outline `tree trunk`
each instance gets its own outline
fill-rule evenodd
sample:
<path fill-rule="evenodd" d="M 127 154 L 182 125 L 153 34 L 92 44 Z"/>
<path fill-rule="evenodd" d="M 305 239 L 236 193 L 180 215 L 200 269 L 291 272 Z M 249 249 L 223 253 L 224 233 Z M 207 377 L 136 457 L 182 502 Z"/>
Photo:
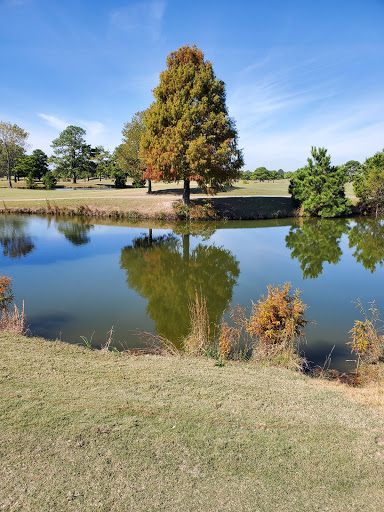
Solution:
<path fill-rule="evenodd" d="M 190 245 L 190 235 L 188 234 L 184 234 L 183 237 L 183 260 L 185 263 L 189 263 Z"/>
<path fill-rule="evenodd" d="M 189 205 L 190 203 L 190 180 L 185 178 L 184 183 L 183 195 L 182 200 L 183 204 Z"/>
<path fill-rule="evenodd" d="M 77 183 L 77 179 L 75 171 L 73 174 L 73 184 L 76 184 Z"/>
<path fill-rule="evenodd" d="M 8 163 L 8 184 L 9 188 L 12 188 L 12 180 L 10 168 Z"/>
<path fill-rule="evenodd" d="M 151 179 L 148 179 L 148 189 L 147 193 L 150 194 L 152 193 L 152 188 Z"/>
<path fill-rule="evenodd" d="M 7 155 L 7 170 L 8 184 L 9 188 L 12 188 L 11 170 L 10 165 L 10 156 L 7 144 L 5 144 L 5 147 Z"/>

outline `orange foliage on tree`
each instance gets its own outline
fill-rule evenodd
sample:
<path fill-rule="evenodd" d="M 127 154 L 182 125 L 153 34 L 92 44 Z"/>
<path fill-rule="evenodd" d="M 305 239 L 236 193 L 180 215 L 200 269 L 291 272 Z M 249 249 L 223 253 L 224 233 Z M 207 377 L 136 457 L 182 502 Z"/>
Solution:
<path fill-rule="evenodd" d="M 252 305 L 252 310 L 247 329 L 250 334 L 258 339 L 265 344 L 281 344 L 287 342 L 292 343 L 294 340 L 303 336 L 302 328 L 309 322 L 304 318 L 304 313 L 307 307 L 300 299 L 300 290 L 296 290 L 292 295 L 290 294 L 291 284 L 287 282 L 282 286 L 273 287 L 272 285 L 267 285 L 268 293 L 267 297 L 263 296 L 257 303 Z"/>
<path fill-rule="evenodd" d="M 13 299 L 13 295 L 11 287 L 11 278 L 4 276 L 0 276 L 0 310 L 2 311 L 6 311 Z"/>
<path fill-rule="evenodd" d="M 204 53 L 195 46 L 185 46 L 167 56 L 167 69 L 160 74 L 160 85 L 154 89 L 155 100 L 146 112 L 145 117 L 146 130 L 141 139 L 140 158 L 145 167 L 144 177 L 150 179 L 172 181 L 184 180 L 183 203 L 190 203 L 190 180 L 196 180 L 200 186 L 214 189 L 237 178 L 243 162 L 242 152 L 237 148 L 237 133 L 234 122 L 228 115 L 225 100 L 225 84 L 216 78 L 211 63 L 204 60 Z"/>

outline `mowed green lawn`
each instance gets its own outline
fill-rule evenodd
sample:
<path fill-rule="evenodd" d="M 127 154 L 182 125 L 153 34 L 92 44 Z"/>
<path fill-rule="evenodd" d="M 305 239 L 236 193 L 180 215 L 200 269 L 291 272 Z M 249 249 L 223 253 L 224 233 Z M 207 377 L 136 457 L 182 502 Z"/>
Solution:
<path fill-rule="evenodd" d="M 360 391 L 311 380 L 299 374 L 245 363 L 234 363 L 218 368 L 208 359 L 115 355 L 109 352 L 93 351 L 60 342 L 53 342 L 4 333 L 0 334 L 0 395 L 1 405 L 0 428 L 0 511 L 102 511 L 159 512 L 164 511 L 341 512 L 379 512 L 384 504 L 384 433 L 383 390 L 375 387 L 369 391 L 367 404 L 360 403 Z"/>
<path fill-rule="evenodd" d="M 65 207 L 76 209 L 85 205 L 95 209 L 108 211 L 117 210 L 124 212 L 134 212 L 139 215 L 158 218 L 175 216 L 171 205 L 182 197 L 182 183 L 153 183 L 153 194 L 148 195 L 146 188 L 137 189 L 131 187 L 124 189 L 91 189 L 84 188 L 91 184 L 95 187 L 99 186 L 99 181 L 79 181 L 75 190 L 67 190 L 60 188 L 48 191 L 41 189 L 34 190 L 22 189 L 23 181 L 18 182 L 16 187 L 9 189 L 5 186 L 6 182 L 3 178 L 0 182 L 0 209 L 25 208 L 33 209 L 46 208 L 49 202 L 50 206 Z M 289 217 L 295 215 L 295 207 L 288 193 L 289 180 L 281 180 L 274 182 L 262 182 L 251 181 L 244 183 L 240 180 L 227 190 L 219 193 L 213 197 L 205 195 L 195 182 L 191 186 L 191 199 L 208 198 L 224 217 L 240 219 L 249 219 L 283 217 Z M 352 184 L 347 184 L 346 191 L 348 196 L 353 198 Z M 100 185 L 112 184 L 111 180 L 104 180 Z M 61 186 L 72 187 L 72 183 L 61 183 Z"/>
<path fill-rule="evenodd" d="M 106 190 L 102 188 L 113 184 L 112 180 L 103 180 L 101 183 L 97 180 L 87 181 L 81 180 L 75 185 L 69 182 L 58 182 L 59 187 L 55 190 L 49 191 L 40 188 L 35 190 L 25 189 L 25 182 L 22 180 L 13 185 L 13 189 L 8 189 L 6 180 L 2 179 L 0 182 L 0 200 L 13 199 L 29 199 L 63 197 L 74 198 L 81 196 L 90 198 L 95 197 L 102 197 L 110 195 L 122 197 L 139 196 L 146 196 L 146 188 L 134 188 L 130 187 L 130 181 L 127 182 L 129 188 L 123 189 L 115 189 L 113 188 Z M 233 187 L 224 192 L 219 192 L 219 196 L 254 195 L 258 196 L 262 195 L 288 196 L 288 190 L 289 180 L 281 180 L 274 182 L 258 182 L 250 180 L 246 185 L 241 180 L 234 183 Z M 157 195 L 182 195 L 183 183 L 167 183 L 159 182 L 152 185 L 153 192 Z M 194 181 L 191 185 L 192 198 L 195 195 L 206 196 L 197 185 Z M 64 190 L 60 187 L 71 188 L 75 187 L 77 190 Z M 94 187 L 91 191 L 87 187 Z"/>

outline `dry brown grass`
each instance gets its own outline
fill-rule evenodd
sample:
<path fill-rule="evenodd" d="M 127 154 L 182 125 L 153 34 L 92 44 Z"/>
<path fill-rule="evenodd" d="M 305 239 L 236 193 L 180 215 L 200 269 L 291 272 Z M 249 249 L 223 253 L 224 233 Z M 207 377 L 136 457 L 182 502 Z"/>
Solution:
<path fill-rule="evenodd" d="M 154 355 L 167 356 L 180 356 L 181 354 L 180 350 L 168 339 L 161 335 L 148 332 L 144 332 L 139 334 L 141 340 L 149 349 L 128 349 L 128 353 L 136 355 L 140 355 L 143 351 Z"/>
<path fill-rule="evenodd" d="M 16 304 L 13 304 L 13 310 L 11 307 L 7 309 L 2 311 L 0 319 L 0 329 L 9 332 L 19 334 L 25 334 L 28 330 L 26 326 L 26 317 L 24 309 L 24 300 L 23 302 L 22 309 L 19 309 Z"/>
<path fill-rule="evenodd" d="M 190 331 L 184 342 L 185 348 L 188 353 L 196 355 L 200 355 L 204 353 L 204 350 L 209 350 L 214 342 L 212 328 L 209 317 L 206 300 L 201 291 L 199 293 L 196 289 L 195 294 L 195 298 L 189 302 Z"/>

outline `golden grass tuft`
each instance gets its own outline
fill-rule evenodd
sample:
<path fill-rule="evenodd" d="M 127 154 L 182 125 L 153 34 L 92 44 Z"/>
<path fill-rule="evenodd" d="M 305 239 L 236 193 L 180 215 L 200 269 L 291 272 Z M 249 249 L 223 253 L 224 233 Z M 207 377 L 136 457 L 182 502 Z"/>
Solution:
<path fill-rule="evenodd" d="M 181 354 L 178 348 L 168 339 L 160 335 L 148 332 L 144 332 L 139 334 L 145 345 L 147 345 L 148 349 L 131 349 L 127 352 L 137 355 L 144 353 L 155 355 L 168 356 L 180 356 Z"/>
<path fill-rule="evenodd" d="M 24 302 L 23 300 L 22 310 L 19 309 L 16 304 L 13 304 L 13 309 L 4 310 L 1 315 L 0 322 L 0 329 L 6 331 L 18 334 L 25 334 L 28 330 L 26 326 L 26 317 L 24 309 Z"/>
<path fill-rule="evenodd" d="M 194 300 L 190 300 L 189 305 L 190 329 L 188 336 L 184 339 L 185 348 L 188 353 L 197 355 L 201 354 L 206 350 L 210 348 L 211 342 L 211 328 L 207 306 L 206 299 L 203 295 L 201 289 L 199 294 L 195 289 L 195 296 Z"/>

